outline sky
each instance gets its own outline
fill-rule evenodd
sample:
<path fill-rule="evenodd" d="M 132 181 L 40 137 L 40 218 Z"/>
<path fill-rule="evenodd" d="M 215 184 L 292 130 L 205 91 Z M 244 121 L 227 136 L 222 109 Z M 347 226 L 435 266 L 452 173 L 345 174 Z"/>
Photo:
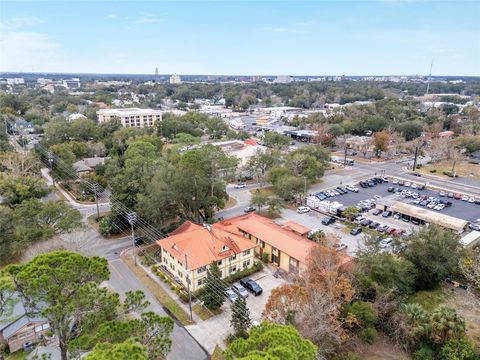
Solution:
<path fill-rule="evenodd" d="M 46 1 L 0 0 L 0 72 L 55 72 L 153 74 L 157 66 L 160 74 L 265 75 L 426 75 L 433 59 L 433 75 L 480 76 L 480 1 L 419 1 L 407 0 L 357 1 L 158 1 L 104 1 L 82 0 Z"/>

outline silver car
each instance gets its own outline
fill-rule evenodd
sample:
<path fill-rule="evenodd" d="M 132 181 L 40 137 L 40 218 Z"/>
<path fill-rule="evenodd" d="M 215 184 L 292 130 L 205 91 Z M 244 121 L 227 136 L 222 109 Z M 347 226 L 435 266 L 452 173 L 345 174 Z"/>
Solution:
<path fill-rule="evenodd" d="M 226 292 L 228 300 L 232 303 L 234 303 L 238 297 L 238 296 L 233 290 L 229 289 L 227 289 Z"/>
<path fill-rule="evenodd" d="M 243 297 L 243 298 L 247 298 L 249 294 L 247 290 L 239 283 L 237 282 L 238 283 L 234 283 L 231 288 L 237 295 Z"/>

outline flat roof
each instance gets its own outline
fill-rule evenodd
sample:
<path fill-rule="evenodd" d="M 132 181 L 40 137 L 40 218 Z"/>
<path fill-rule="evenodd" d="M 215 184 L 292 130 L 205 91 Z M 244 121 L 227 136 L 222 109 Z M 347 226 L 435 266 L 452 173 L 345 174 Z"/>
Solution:
<path fill-rule="evenodd" d="M 97 114 L 110 115 L 114 115 L 130 113 L 141 114 L 150 114 L 154 113 L 159 115 L 162 114 L 162 111 L 153 109 L 130 108 L 117 108 L 115 109 L 102 109 L 97 111 Z"/>
<path fill-rule="evenodd" d="M 390 208 L 389 210 L 420 219 L 430 223 L 439 225 L 460 232 L 465 228 L 468 223 L 468 221 L 433 211 L 404 203 L 402 202 L 396 201 Z"/>
<path fill-rule="evenodd" d="M 476 245 L 476 243 L 480 241 L 480 231 L 473 231 L 468 234 L 464 236 L 460 239 L 460 242 L 466 247 L 472 247 Z"/>

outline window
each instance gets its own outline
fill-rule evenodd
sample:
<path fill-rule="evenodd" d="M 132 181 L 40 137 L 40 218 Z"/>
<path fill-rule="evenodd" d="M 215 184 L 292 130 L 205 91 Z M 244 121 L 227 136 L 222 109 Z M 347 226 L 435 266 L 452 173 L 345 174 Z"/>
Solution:
<path fill-rule="evenodd" d="M 247 260 L 243 262 L 243 269 L 248 268 L 250 265 L 250 260 Z"/>
<path fill-rule="evenodd" d="M 206 271 L 207 269 L 207 267 L 205 266 L 203 266 L 197 269 L 197 273 L 200 274 Z"/>
<path fill-rule="evenodd" d="M 221 260 L 217 262 L 217 265 L 220 266 L 222 265 L 222 260 Z"/>
<path fill-rule="evenodd" d="M 181 270 L 179 269 L 177 272 L 177 274 L 181 277 L 183 277 L 183 274 Z"/>
<path fill-rule="evenodd" d="M 204 277 L 197 280 L 197 285 L 200 286 L 205 283 L 205 279 L 207 278 Z"/>
<path fill-rule="evenodd" d="M 234 266 L 230 266 L 229 271 L 229 273 L 233 273 L 237 271 L 237 269 L 236 265 L 232 265 Z"/>
<path fill-rule="evenodd" d="M 236 255 L 231 255 L 233 256 L 230 256 L 229 260 L 232 261 L 234 261 L 236 259 Z"/>
<path fill-rule="evenodd" d="M 247 256 L 250 255 L 251 251 L 251 249 L 247 249 L 249 250 L 243 251 L 243 256 Z"/>

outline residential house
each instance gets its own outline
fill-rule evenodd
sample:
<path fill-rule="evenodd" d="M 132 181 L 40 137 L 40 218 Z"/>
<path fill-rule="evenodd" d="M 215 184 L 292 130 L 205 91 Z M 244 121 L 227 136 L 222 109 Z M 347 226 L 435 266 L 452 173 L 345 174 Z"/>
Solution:
<path fill-rule="evenodd" d="M 28 313 L 27 312 L 22 302 L 19 298 L 14 298 L 11 305 L 9 307 L 0 317 L 0 343 L 6 343 L 11 353 L 12 353 L 36 343 L 40 342 L 44 335 L 49 331 L 50 327 L 48 320 Z"/>
<path fill-rule="evenodd" d="M 187 221 L 165 238 L 156 242 L 161 249 L 161 263 L 186 289 L 190 282 L 190 290 L 195 291 L 203 287 L 206 280 L 207 270 L 212 262 L 216 262 L 224 278 L 254 265 L 254 255 L 257 245 L 239 234 L 233 233 L 221 228 L 207 225 L 200 225 Z"/>
<path fill-rule="evenodd" d="M 73 164 L 73 167 L 77 174 L 80 174 L 78 175 L 94 172 L 96 167 L 100 165 L 103 165 L 108 158 L 106 157 L 94 157 L 90 158 L 85 158 L 78 161 Z"/>

